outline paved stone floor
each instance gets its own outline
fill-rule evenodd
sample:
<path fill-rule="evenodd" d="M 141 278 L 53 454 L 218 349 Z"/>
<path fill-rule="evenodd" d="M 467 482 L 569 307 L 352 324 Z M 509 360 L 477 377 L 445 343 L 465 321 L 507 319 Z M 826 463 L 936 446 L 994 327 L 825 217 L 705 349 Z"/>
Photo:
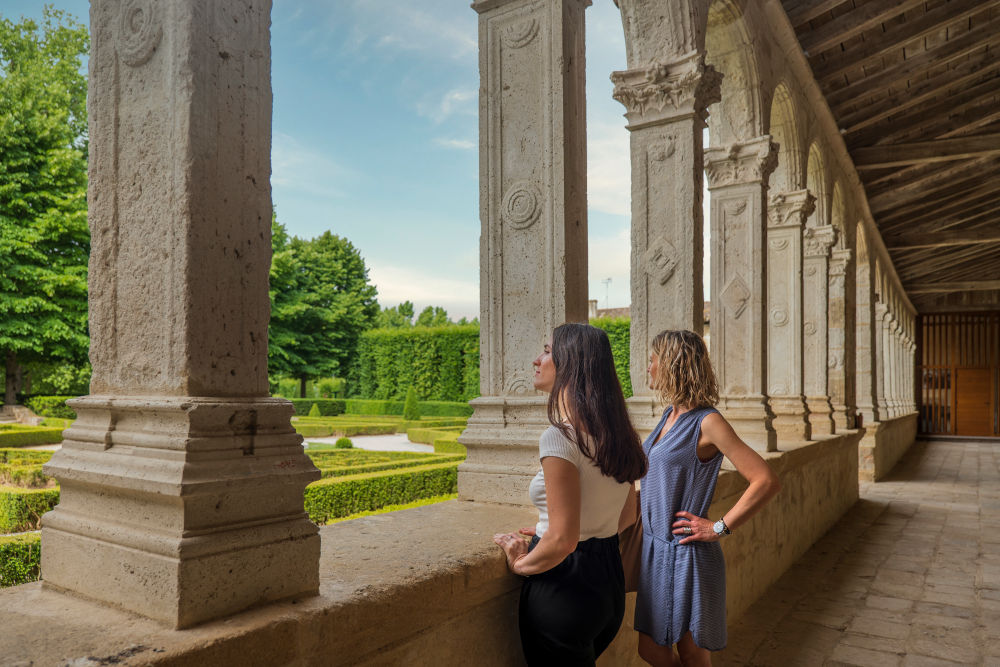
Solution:
<path fill-rule="evenodd" d="M 925 666 L 962 664 L 1000 666 L 1000 442 L 948 440 L 916 443 L 884 482 L 861 484 L 861 500 L 730 629 L 729 646 L 714 658 L 714 665 L 794 666 L 801 665 Z"/>

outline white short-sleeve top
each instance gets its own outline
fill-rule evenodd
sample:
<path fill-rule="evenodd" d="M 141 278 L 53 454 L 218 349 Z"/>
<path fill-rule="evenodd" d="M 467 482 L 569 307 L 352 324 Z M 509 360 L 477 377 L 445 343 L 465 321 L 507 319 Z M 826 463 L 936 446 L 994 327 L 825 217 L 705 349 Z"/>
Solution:
<path fill-rule="evenodd" d="M 568 460 L 576 466 L 580 473 L 581 506 L 580 529 L 579 541 L 595 537 L 609 537 L 617 533 L 620 514 L 627 497 L 629 484 L 617 482 L 614 478 L 605 476 L 595 463 L 582 454 L 579 448 L 554 426 L 550 426 L 541 436 L 539 446 L 539 459 L 552 456 Z M 540 538 L 548 528 L 548 513 L 544 473 L 541 468 L 529 485 L 529 497 L 540 513 L 535 532 Z"/>

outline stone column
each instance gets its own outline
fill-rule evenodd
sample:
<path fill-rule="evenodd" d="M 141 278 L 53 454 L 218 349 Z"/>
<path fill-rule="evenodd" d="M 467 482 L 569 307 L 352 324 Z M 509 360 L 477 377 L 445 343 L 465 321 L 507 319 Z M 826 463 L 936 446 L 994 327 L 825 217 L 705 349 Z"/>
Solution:
<path fill-rule="evenodd" d="M 888 371 L 890 366 L 888 362 L 888 347 L 887 325 L 889 315 L 887 305 L 881 301 L 876 301 L 874 309 L 875 313 L 872 327 L 874 331 L 875 345 L 875 350 L 873 366 L 874 384 L 874 396 L 878 409 L 879 416 L 881 420 L 891 419 L 893 415 L 889 407 L 888 396 L 889 383 L 888 378 Z"/>
<path fill-rule="evenodd" d="M 727 147 L 713 147 L 705 150 L 705 167 L 711 194 L 712 282 L 712 356 L 721 394 L 720 409 L 742 439 L 761 451 L 776 451 L 777 438 L 766 396 L 766 368 L 767 328 L 764 309 L 767 293 L 766 273 L 767 255 L 765 248 L 766 230 L 765 204 L 769 177 L 777 163 L 777 149 L 768 135 L 748 142 Z"/>
<path fill-rule="evenodd" d="M 663 329 L 686 329 L 703 333 L 704 303 L 702 280 L 703 239 L 702 235 L 703 133 L 707 105 L 719 101 L 720 76 L 705 63 L 702 54 L 669 64 L 655 63 L 644 69 L 612 73 L 615 97 L 626 107 L 630 133 L 632 174 L 631 279 L 632 304 L 631 308 L 630 371 L 634 395 L 629 402 L 638 429 L 651 429 L 659 419 L 662 408 L 648 386 L 647 367 L 653 337 Z"/>
<path fill-rule="evenodd" d="M 805 190 L 774 194 L 768 205 L 767 251 L 767 305 L 768 315 L 767 378 L 769 401 L 775 416 L 774 427 L 780 440 L 795 442 L 810 440 L 811 430 L 803 390 L 803 296 L 802 291 L 803 231 L 806 220 L 815 207 L 815 197 Z"/>
<path fill-rule="evenodd" d="M 92 377 L 90 395 L 70 402 L 78 416 L 45 471 L 61 483 L 61 503 L 43 519 L 42 576 L 46 587 L 71 591 L 181 628 L 271 601 L 318 593 L 319 532 L 303 510 L 303 487 L 319 476 L 289 422 L 294 409 L 287 400 L 269 398 L 267 371 L 268 278 L 270 259 L 270 3 L 127 0 L 95 0 L 91 3 L 89 220 L 92 242 L 89 282 Z"/>
<path fill-rule="evenodd" d="M 829 327 L 828 323 L 829 267 L 830 249 L 836 240 L 836 233 L 831 225 L 807 228 L 805 232 L 803 257 L 803 383 L 810 426 L 812 434 L 834 434 L 833 411 L 828 386 Z"/>
<path fill-rule="evenodd" d="M 853 276 L 852 250 L 848 249 L 832 250 L 829 266 L 829 293 L 828 328 L 829 332 L 828 385 L 835 431 L 855 428 L 854 386 L 855 374 L 846 370 L 855 368 L 855 338 L 853 297 L 853 280 L 847 280 Z"/>
<path fill-rule="evenodd" d="M 876 362 L 876 343 L 875 302 L 871 279 L 872 268 L 870 258 L 864 257 L 859 260 L 856 290 L 857 296 L 856 315 L 856 395 L 858 412 L 863 426 L 868 426 L 878 422 L 881 416 L 878 409 L 877 393 L 875 385 L 879 369 Z"/>
<path fill-rule="evenodd" d="M 902 414 L 902 395 L 901 390 L 902 380 L 901 376 L 902 364 L 902 351 L 900 334 L 901 328 L 899 319 L 893 313 L 890 318 L 890 337 L 892 350 L 891 361 L 892 365 L 891 374 L 891 403 L 893 414 L 896 418 Z"/>
<path fill-rule="evenodd" d="M 480 175 L 481 397 L 472 401 L 475 411 L 460 441 L 468 447 L 468 458 L 459 469 L 458 492 L 462 499 L 528 504 L 527 483 L 538 470 L 538 437 L 547 426 L 546 397 L 532 388 L 533 362 L 556 326 L 568 321 L 587 322 L 586 137 L 584 71 L 584 11 L 591 0 L 479 0 L 472 5 L 479 14 L 480 114 Z"/>
<path fill-rule="evenodd" d="M 907 344 L 907 375 L 906 379 L 907 401 L 908 412 L 915 412 L 917 409 L 916 395 L 915 383 L 916 385 L 915 377 L 916 367 L 915 360 L 916 344 L 912 339 L 908 339 Z"/>

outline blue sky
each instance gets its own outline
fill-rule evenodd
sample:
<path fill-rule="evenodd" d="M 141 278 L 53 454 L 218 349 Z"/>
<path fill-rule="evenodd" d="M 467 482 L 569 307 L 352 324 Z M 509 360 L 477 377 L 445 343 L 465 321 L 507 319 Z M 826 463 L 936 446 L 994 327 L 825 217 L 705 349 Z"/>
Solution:
<path fill-rule="evenodd" d="M 453 318 L 478 316 L 478 74 L 477 15 L 464 0 L 275 0 L 272 11 L 272 84 L 274 95 L 272 187 L 279 220 L 296 236 L 313 237 L 328 229 L 352 241 L 365 259 L 383 306 L 391 306 L 409 298 L 419 309 L 427 305 L 443 305 Z M 611 98 L 610 71 L 625 68 L 624 39 L 619 15 L 611 0 L 597 0 L 587 11 L 587 68 L 589 260 L 590 293 L 601 305 L 622 306 L 629 304 L 629 184 L 628 139 L 622 106 Z M 43 3 L 36 0 L 4 0 L 0 16 L 40 16 Z M 54 0 L 50 3 L 86 22 L 90 6 L 86 0 Z"/>

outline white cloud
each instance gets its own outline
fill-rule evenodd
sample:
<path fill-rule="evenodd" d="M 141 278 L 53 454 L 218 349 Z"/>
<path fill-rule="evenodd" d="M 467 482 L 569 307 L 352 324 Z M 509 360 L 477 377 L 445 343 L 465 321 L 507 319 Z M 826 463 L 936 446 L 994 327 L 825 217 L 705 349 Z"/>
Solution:
<path fill-rule="evenodd" d="M 477 144 L 470 140 L 451 139 L 443 138 L 435 138 L 434 143 L 445 148 L 464 150 L 472 150 L 476 148 Z"/>
<path fill-rule="evenodd" d="M 390 307 L 408 300 L 414 303 L 418 313 L 427 305 L 440 306 L 449 312 L 449 317 L 454 320 L 464 317 L 471 319 L 479 316 L 479 302 L 478 269 L 471 271 L 469 280 L 460 280 L 426 275 L 424 268 L 418 269 L 387 263 L 368 261 L 371 282 L 378 288 L 378 301 L 384 307 Z"/>
<path fill-rule="evenodd" d="M 304 145 L 288 134 L 277 132 L 272 136 L 272 172 L 271 181 L 273 188 L 298 193 L 303 193 L 322 198 L 340 199 L 347 195 L 346 183 L 358 180 L 358 173 L 334 161 L 326 154 Z"/>
<path fill-rule="evenodd" d="M 418 113 L 436 123 L 441 123 L 455 115 L 478 117 L 478 90 L 465 88 L 467 89 L 451 89 L 442 94 L 429 94 L 416 103 L 416 108 Z"/>
<path fill-rule="evenodd" d="M 630 215 L 630 193 L 631 183 L 628 133 L 621 124 L 595 122 L 588 123 L 588 206 L 603 212 L 618 215 Z"/>

